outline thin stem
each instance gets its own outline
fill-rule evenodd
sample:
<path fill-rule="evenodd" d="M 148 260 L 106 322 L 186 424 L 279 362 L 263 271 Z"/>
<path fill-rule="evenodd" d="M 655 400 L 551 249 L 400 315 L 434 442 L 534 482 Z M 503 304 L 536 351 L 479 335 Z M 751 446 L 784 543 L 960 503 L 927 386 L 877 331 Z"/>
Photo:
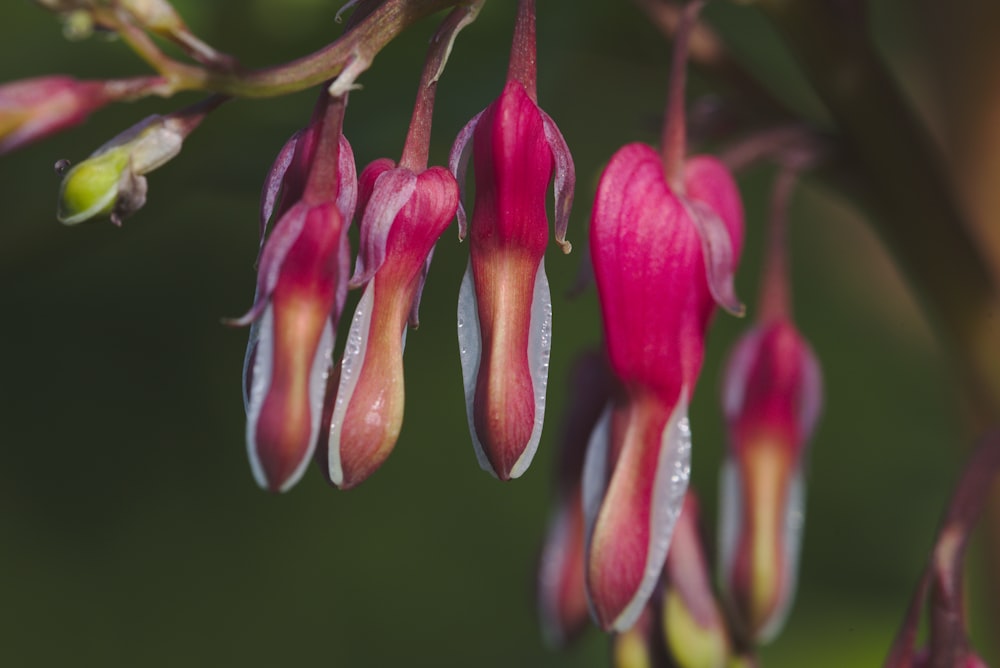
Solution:
<path fill-rule="evenodd" d="M 662 158 L 667 180 L 676 190 L 681 190 L 684 160 L 686 155 L 685 95 L 688 46 L 698 14 L 707 0 L 693 0 L 685 6 L 676 29 L 668 90 L 668 95 L 664 119 L 661 144 Z"/>
<path fill-rule="evenodd" d="M 142 29 L 134 24 L 121 11 L 111 8 L 106 9 L 95 9 L 95 18 L 99 23 L 115 30 L 137 55 L 172 84 L 176 88 L 185 88 L 188 82 L 193 82 L 199 77 L 195 74 L 201 69 L 180 63 L 167 56 Z"/>
<path fill-rule="evenodd" d="M 346 96 L 331 96 L 325 89 L 321 91 L 314 119 L 319 116 L 320 133 L 312 153 L 307 181 L 302 199 L 309 204 L 317 204 L 336 199 L 339 188 L 339 151 L 346 105 Z"/>
<path fill-rule="evenodd" d="M 535 0 L 519 0 L 507 79 L 521 83 L 532 100 L 537 102 L 537 66 Z"/>
<path fill-rule="evenodd" d="M 314 53 L 282 65 L 243 73 L 209 72 L 200 69 L 196 77 L 186 77 L 182 85 L 183 89 L 198 88 L 241 97 L 273 97 L 301 91 L 335 78 L 352 58 L 359 54 L 372 58 L 393 39 L 411 25 L 440 10 L 460 4 L 463 0 L 387 0 L 341 38 Z"/>
<path fill-rule="evenodd" d="M 773 186 L 767 246 L 758 304 L 759 318 L 763 322 L 789 318 L 791 311 L 791 296 L 789 276 L 788 247 L 788 209 L 798 180 L 799 170 L 788 166 L 783 166 L 778 173 Z"/>
<path fill-rule="evenodd" d="M 962 589 L 965 553 L 969 538 L 985 507 L 991 487 L 1000 471 L 1000 431 L 994 431 L 985 437 L 967 462 L 953 494 L 935 542 L 930 561 L 922 577 L 886 662 L 884 668 L 910 668 L 921 615 L 929 594 L 930 598 L 930 623 L 929 644 L 931 665 L 959 665 L 957 661 L 968 654 Z"/>
<path fill-rule="evenodd" d="M 445 66 L 458 33 L 475 19 L 485 0 L 480 0 L 469 5 L 456 7 L 445 19 L 432 39 L 422 73 L 414 108 L 399 165 L 415 172 L 424 171 L 427 167 L 437 83 Z"/>

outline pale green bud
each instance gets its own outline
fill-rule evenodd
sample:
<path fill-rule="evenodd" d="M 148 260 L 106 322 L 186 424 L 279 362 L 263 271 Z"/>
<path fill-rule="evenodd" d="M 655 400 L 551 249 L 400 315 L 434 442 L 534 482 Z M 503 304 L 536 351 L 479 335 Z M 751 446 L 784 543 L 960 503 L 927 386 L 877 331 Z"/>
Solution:
<path fill-rule="evenodd" d="M 65 174 L 60 190 L 57 217 L 60 222 L 70 225 L 107 215 L 117 225 L 122 219 L 141 208 L 145 202 L 147 185 L 144 175 L 164 164 L 179 153 L 187 129 L 182 121 L 169 117 L 153 116 L 116 137 Z"/>

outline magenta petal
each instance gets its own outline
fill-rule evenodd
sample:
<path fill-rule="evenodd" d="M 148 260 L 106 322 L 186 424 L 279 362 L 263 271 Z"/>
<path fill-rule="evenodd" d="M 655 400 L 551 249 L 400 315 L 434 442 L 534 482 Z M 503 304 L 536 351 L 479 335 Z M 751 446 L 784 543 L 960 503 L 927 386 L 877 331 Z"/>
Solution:
<path fill-rule="evenodd" d="M 297 132 L 285 143 L 271 167 L 265 180 L 261 198 L 260 217 L 260 244 L 264 243 L 267 225 L 272 215 L 284 182 L 285 176 L 293 159 L 298 141 L 302 132 Z"/>
<path fill-rule="evenodd" d="M 388 158 L 380 158 L 368 164 L 361 173 L 358 179 L 358 208 L 363 215 L 373 194 L 376 182 L 381 175 L 388 171 L 395 169 L 397 165 L 394 161 Z"/>
<path fill-rule="evenodd" d="M 361 239 L 354 276 L 350 280 L 351 287 L 357 287 L 369 281 L 385 260 L 387 240 L 396 217 L 414 194 L 418 179 L 417 175 L 408 169 L 399 168 L 381 173 L 377 178 L 371 196 L 366 205 L 361 224 Z"/>
<path fill-rule="evenodd" d="M 738 257 L 734 254 L 729 229 L 720 216 L 705 203 L 697 200 L 690 201 L 680 198 L 697 230 L 701 240 L 708 286 L 716 303 L 734 315 L 741 316 L 745 315 L 745 307 L 735 293 L 734 278 Z"/>
<path fill-rule="evenodd" d="M 250 310 L 239 318 L 228 320 L 227 323 L 235 326 L 246 326 L 259 318 L 266 306 L 267 301 L 276 284 L 285 258 L 303 230 L 309 207 L 302 202 L 294 206 L 279 220 L 267 241 L 261 254 L 255 300 Z"/>
<path fill-rule="evenodd" d="M 803 342 L 800 397 L 798 409 L 799 427 L 803 439 L 810 439 L 821 412 L 823 401 L 823 385 L 821 368 L 815 355 L 810 346 Z"/>
<path fill-rule="evenodd" d="M 587 582 L 592 611 L 598 624 L 606 630 L 625 631 L 635 623 L 655 588 L 665 561 L 674 527 L 681 511 L 690 473 L 691 437 L 687 414 L 687 391 L 683 390 L 665 423 L 660 415 L 668 408 L 648 398 L 641 403 L 630 397 L 625 404 L 617 406 L 601 421 L 589 446 L 584 471 L 583 496 L 587 530 Z"/>
<path fill-rule="evenodd" d="M 568 146 L 564 138 L 552 119 L 545 112 L 541 112 L 545 135 L 553 155 L 555 171 L 554 180 L 555 202 L 555 237 L 565 253 L 569 253 L 573 246 L 566 240 L 566 236 L 575 187 L 575 170 L 573 160 Z"/>
<path fill-rule="evenodd" d="M 472 137 L 484 110 L 471 119 L 462 129 L 457 136 L 449 156 L 449 168 L 459 185 L 459 201 L 457 213 L 460 240 L 465 238 L 467 231 L 467 216 L 463 205 L 465 177 L 468 168 L 468 164 L 472 154 Z"/>

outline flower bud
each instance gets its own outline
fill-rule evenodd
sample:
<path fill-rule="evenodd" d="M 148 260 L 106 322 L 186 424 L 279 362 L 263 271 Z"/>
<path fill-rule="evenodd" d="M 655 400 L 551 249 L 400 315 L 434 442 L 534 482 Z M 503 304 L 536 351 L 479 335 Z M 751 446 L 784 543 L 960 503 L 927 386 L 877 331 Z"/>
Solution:
<path fill-rule="evenodd" d="M 804 513 L 805 490 L 804 473 L 808 444 L 820 411 L 822 396 L 820 369 L 811 349 L 788 319 L 780 318 L 757 326 L 739 341 L 730 358 L 724 378 L 723 406 L 729 434 L 729 451 L 722 470 L 719 536 L 721 577 L 737 617 L 754 639 L 766 643 L 780 631 L 794 598 Z"/>
<path fill-rule="evenodd" d="M 91 113 L 111 100 L 104 81 L 80 81 L 66 76 L 50 76 L 11 82 L 0 86 L 0 156 L 27 144 L 84 122 Z"/>
<path fill-rule="evenodd" d="M 435 243 L 454 216 L 458 203 L 458 187 L 452 174 L 438 166 L 416 173 L 384 159 L 371 164 L 361 175 L 361 198 L 364 214 L 361 223 L 361 244 L 352 285 L 366 285 L 354 315 L 340 369 L 339 381 L 329 429 L 328 462 L 330 481 L 344 490 L 359 484 L 383 463 L 394 448 L 402 426 L 404 399 L 403 354 L 407 321 L 417 326 L 417 309 Z"/>
<path fill-rule="evenodd" d="M 272 491 L 286 491 L 301 478 L 317 445 L 336 328 L 346 295 L 349 254 L 347 231 L 356 199 L 356 179 L 350 147 L 341 134 L 344 100 L 331 100 L 324 91 L 309 129 L 297 135 L 282 151 L 265 184 L 264 221 L 272 208 L 282 212 L 260 255 L 256 296 L 252 309 L 233 324 L 253 324 L 244 367 L 244 396 L 247 415 L 247 448 L 252 471 L 259 486 Z M 276 198 L 286 180 L 294 188 L 285 188 L 281 203 Z"/>
<path fill-rule="evenodd" d="M 88 158 L 71 168 L 64 176 L 60 189 L 57 213 L 58 220 L 69 226 L 100 216 L 109 216 L 115 224 L 142 207 L 146 202 L 147 182 L 144 175 L 166 163 L 180 152 L 184 138 L 192 129 L 186 121 L 175 117 L 151 116 L 103 145 Z"/>
<path fill-rule="evenodd" d="M 551 339 L 551 301 L 543 260 L 548 238 L 548 223 L 545 209 L 548 184 L 554 178 L 556 210 L 555 237 L 566 253 L 571 249 L 565 237 L 575 178 L 572 158 L 558 127 L 537 105 L 534 0 L 520 0 L 506 84 L 500 96 L 461 131 L 450 155 L 450 167 L 461 186 L 471 150 L 475 171 L 476 193 L 470 228 L 470 259 L 460 290 L 458 310 L 458 334 L 470 431 L 479 466 L 503 481 L 518 477 L 529 467 L 541 437 Z M 460 203 L 458 214 L 460 239 L 466 235 L 466 214 Z"/>
<path fill-rule="evenodd" d="M 556 239 L 568 251 L 565 233 L 573 182 L 572 160 L 564 141 L 552 120 L 542 112 L 521 83 L 509 80 L 501 96 L 462 131 L 452 152 L 451 168 L 457 175 L 471 145 L 475 169 L 476 198 L 469 230 L 470 259 L 459 295 L 459 338 L 470 431 L 480 466 L 502 480 L 519 477 L 529 466 L 540 440 L 551 340 L 551 300 L 543 260 L 549 234 L 544 195 L 555 171 L 557 211 Z M 465 236 L 465 214 L 459 207 L 460 236 Z"/>

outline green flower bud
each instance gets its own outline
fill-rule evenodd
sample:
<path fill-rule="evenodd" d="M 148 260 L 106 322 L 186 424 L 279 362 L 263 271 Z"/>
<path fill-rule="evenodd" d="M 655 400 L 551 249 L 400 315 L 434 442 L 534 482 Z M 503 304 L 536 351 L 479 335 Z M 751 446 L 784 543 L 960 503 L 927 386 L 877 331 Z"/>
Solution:
<path fill-rule="evenodd" d="M 70 225 L 106 215 L 116 224 L 143 206 L 146 198 L 147 184 L 144 175 L 164 164 L 179 153 L 185 136 L 192 128 L 183 120 L 173 117 L 152 116 L 116 137 L 65 174 L 60 190 L 57 217 L 60 222 Z"/>

